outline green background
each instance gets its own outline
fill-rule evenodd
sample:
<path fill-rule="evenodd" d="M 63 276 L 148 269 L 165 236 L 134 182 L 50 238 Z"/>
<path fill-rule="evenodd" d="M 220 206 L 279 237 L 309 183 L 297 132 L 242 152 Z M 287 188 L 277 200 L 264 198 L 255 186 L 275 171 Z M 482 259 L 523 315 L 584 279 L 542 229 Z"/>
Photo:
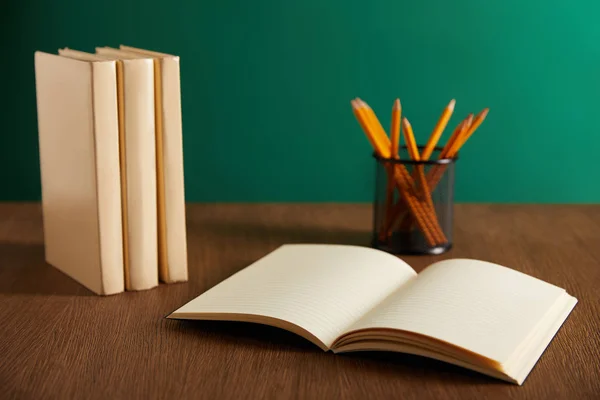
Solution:
<path fill-rule="evenodd" d="M 488 118 L 463 149 L 457 170 L 457 202 L 600 202 L 600 184 L 598 115 L 600 92 L 600 1 L 590 0 L 571 2 L 551 0 L 459 1 L 256 0 L 183 1 L 19 1 L 11 0 L 2 4 L 2 131 L 0 135 L 0 200 L 38 200 L 40 192 L 33 58 L 34 50 L 53 52 L 63 46 L 92 52 L 95 46 L 127 44 L 181 55 L 186 197 L 188 201 L 370 201 L 373 191 L 373 162 L 370 148 L 351 111 L 350 100 L 358 95 L 370 103 L 387 128 L 393 101 L 398 96 L 420 142 L 425 141 L 445 105 L 454 97 L 457 108 L 443 139 L 466 114 L 490 107 Z"/>

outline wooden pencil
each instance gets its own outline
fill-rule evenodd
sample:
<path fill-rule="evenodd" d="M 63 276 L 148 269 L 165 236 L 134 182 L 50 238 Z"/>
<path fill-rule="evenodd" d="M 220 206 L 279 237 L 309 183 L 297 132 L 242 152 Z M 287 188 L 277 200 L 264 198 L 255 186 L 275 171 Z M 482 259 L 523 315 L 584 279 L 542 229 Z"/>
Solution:
<path fill-rule="evenodd" d="M 437 217 L 427 182 L 422 165 L 416 165 L 415 170 L 421 191 L 416 191 L 423 193 L 420 197 L 425 203 L 432 218 L 437 222 Z M 411 125 L 407 118 L 403 116 L 402 121 L 402 127 L 408 151 L 412 160 L 417 161 L 421 161 L 421 159 Z M 441 230 L 435 229 L 435 233 L 436 239 L 442 242 L 445 241 L 445 236 Z"/>
<path fill-rule="evenodd" d="M 408 152 L 411 159 L 415 161 L 420 161 L 420 156 L 414 135 L 411 124 L 406 117 L 402 117 L 402 124 L 403 132 Z"/>
<path fill-rule="evenodd" d="M 401 118 L 402 110 L 400 100 L 396 99 L 393 106 L 392 110 L 391 127 L 390 131 L 391 141 L 391 146 L 392 157 L 399 159 L 399 146 L 400 140 Z"/>
<path fill-rule="evenodd" d="M 443 111 L 438 121 L 431 134 L 429 139 L 424 148 L 421 154 L 421 160 L 428 160 L 435 148 L 453 113 L 455 106 L 456 100 L 452 99 Z"/>
<path fill-rule="evenodd" d="M 473 120 L 472 113 L 468 118 L 460 132 L 457 136 L 456 140 L 454 141 L 445 155 L 445 158 L 454 158 L 462 147 L 478 128 L 485 119 L 489 111 L 489 108 L 482 110 Z M 428 183 L 431 190 L 433 191 L 443 176 L 446 166 L 442 166 L 434 174 L 433 178 L 429 178 Z"/>
<path fill-rule="evenodd" d="M 440 153 L 439 159 L 446 158 L 454 143 L 458 140 L 459 136 L 463 134 L 463 128 L 468 128 L 471 124 L 473 119 L 473 115 L 471 112 L 465 119 L 458 124 L 453 133 Z"/>
<path fill-rule="evenodd" d="M 400 132 L 401 108 L 400 100 L 396 99 L 393 105 L 392 110 L 390 133 L 391 147 L 391 157 L 394 159 L 399 159 Z M 386 191 L 385 216 L 381 227 L 380 236 L 380 240 L 385 240 L 389 237 L 387 228 L 389 224 L 394 204 L 394 191 L 395 193 L 394 177 L 388 174 L 388 179 Z"/>
<path fill-rule="evenodd" d="M 374 134 L 376 139 L 380 144 L 382 152 L 381 157 L 388 159 L 391 157 L 391 142 L 388 136 L 387 136 L 383 127 L 372 109 L 367 103 L 360 99 L 356 99 L 359 103 L 360 108 L 364 111 L 367 117 L 367 121 L 372 127 L 373 134 Z"/>
<path fill-rule="evenodd" d="M 449 151 L 449 156 L 453 157 L 457 154 L 460 149 L 478 128 L 486 118 L 490 108 L 486 108 L 480 112 L 473 120 L 468 129 L 462 134 L 458 138 Z"/>
<path fill-rule="evenodd" d="M 455 148 L 455 144 L 459 142 L 461 137 L 465 134 L 472 124 L 473 119 L 473 115 L 471 112 L 455 129 L 453 133 L 440 153 L 439 159 L 451 158 L 454 157 L 453 149 Z M 447 165 L 437 165 L 429 171 L 427 176 L 428 186 L 432 192 L 435 188 L 437 182 L 434 184 L 435 179 L 433 178 L 446 170 Z"/>

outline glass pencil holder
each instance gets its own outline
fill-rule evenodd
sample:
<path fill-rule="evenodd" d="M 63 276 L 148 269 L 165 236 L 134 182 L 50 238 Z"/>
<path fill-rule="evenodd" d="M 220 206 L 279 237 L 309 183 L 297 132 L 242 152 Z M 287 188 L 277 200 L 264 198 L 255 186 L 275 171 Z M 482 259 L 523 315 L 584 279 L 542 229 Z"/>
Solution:
<path fill-rule="evenodd" d="M 412 161 L 405 145 L 400 150 L 398 159 L 385 159 L 375 155 L 376 169 L 375 193 L 373 207 L 373 222 L 372 247 L 394 254 L 431 255 L 441 254 L 451 249 L 452 241 L 455 163 L 457 158 L 440 158 L 441 148 L 436 148 L 427 161 Z M 423 147 L 419 145 L 419 154 Z"/>

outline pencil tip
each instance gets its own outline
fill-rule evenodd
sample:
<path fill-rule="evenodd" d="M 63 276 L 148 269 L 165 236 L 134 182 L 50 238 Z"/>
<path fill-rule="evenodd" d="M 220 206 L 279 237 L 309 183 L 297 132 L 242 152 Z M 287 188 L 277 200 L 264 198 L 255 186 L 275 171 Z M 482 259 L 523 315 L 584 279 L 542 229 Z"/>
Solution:
<path fill-rule="evenodd" d="M 456 99 L 452 99 L 449 103 L 447 107 L 449 110 L 453 111 L 455 106 L 456 101 L 454 100 Z"/>
<path fill-rule="evenodd" d="M 489 111 L 489 108 L 485 108 L 480 112 L 478 114 L 475 118 L 482 121 L 485 119 Z"/>
<path fill-rule="evenodd" d="M 394 104 L 393 108 L 396 109 L 401 109 L 401 106 L 399 98 L 397 98 L 394 103 Z"/>

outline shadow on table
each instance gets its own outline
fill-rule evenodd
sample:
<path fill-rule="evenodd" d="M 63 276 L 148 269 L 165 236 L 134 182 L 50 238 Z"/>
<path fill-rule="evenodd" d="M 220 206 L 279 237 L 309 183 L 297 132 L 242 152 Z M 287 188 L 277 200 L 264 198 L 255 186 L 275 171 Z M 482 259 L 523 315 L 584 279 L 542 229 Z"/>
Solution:
<path fill-rule="evenodd" d="M 371 236 L 370 230 L 355 230 L 340 228 L 331 228 L 315 226 L 307 226 L 291 227 L 262 224 L 250 221 L 225 222 L 213 221 L 203 221 L 202 223 L 190 221 L 188 225 L 191 235 L 198 235 L 219 241 L 229 239 L 241 238 L 263 242 L 270 241 L 282 243 L 317 243 L 359 245 L 365 246 L 370 244 Z"/>
<path fill-rule="evenodd" d="M 306 362 L 314 362 L 319 364 L 328 363 L 330 368 L 341 368 L 346 373 L 360 373 L 368 370 L 370 375 L 377 374 L 384 378 L 399 378 L 421 381 L 426 384 L 451 382 L 457 384 L 511 385 L 470 370 L 429 358 L 400 353 L 386 352 L 359 352 L 334 355 L 330 352 L 325 353 L 315 345 L 303 338 L 285 330 L 269 326 L 244 322 L 212 321 L 165 320 L 165 329 L 172 330 L 182 341 L 195 341 L 202 340 L 205 345 L 213 349 L 220 348 L 224 351 L 263 351 L 289 353 L 303 353 L 307 358 Z"/>
<path fill-rule="evenodd" d="M 0 245 L 0 294 L 21 294 L 77 296 L 95 296 L 92 292 L 59 270 L 46 263 L 43 244 L 9 243 L 3 241 Z"/>

